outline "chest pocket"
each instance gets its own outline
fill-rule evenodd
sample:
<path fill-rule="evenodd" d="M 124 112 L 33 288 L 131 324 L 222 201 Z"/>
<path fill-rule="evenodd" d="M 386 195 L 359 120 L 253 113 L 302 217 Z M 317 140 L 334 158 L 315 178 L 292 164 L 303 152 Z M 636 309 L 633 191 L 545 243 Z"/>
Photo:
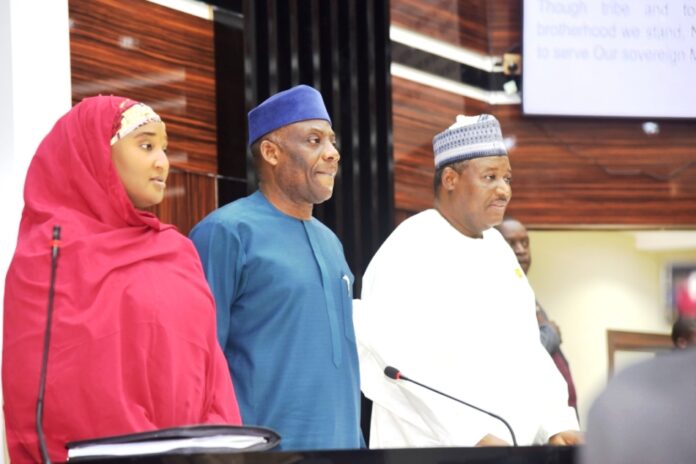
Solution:
<path fill-rule="evenodd" d="M 338 306 L 341 310 L 343 317 L 344 332 L 347 339 L 353 343 L 355 340 L 355 333 L 353 323 L 353 309 L 352 307 L 354 278 L 351 272 L 346 270 L 346 272 L 340 274 L 339 288 L 337 293 L 338 297 Z"/>

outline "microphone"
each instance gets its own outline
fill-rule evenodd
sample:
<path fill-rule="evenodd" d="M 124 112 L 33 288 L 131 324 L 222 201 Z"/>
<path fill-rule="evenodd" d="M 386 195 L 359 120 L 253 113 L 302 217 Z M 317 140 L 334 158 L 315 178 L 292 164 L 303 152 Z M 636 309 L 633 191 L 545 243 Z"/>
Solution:
<path fill-rule="evenodd" d="M 397 368 L 388 365 L 384 370 L 384 374 L 388 377 L 394 380 L 404 380 L 415 384 L 421 387 L 443 396 L 481 412 L 501 421 L 508 429 L 512 438 L 513 446 L 518 446 L 517 444 L 516 437 L 511 427 L 507 421 L 501 417 L 493 413 L 442 392 L 404 376 Z"/>
<path fill-rule="evenodd" d="M 43 428 L 43 408 L 46 378 L 51 331 L 51 325 L 53 310 L 53 304 L 55 288 L 55 280 L 60 244 L 61 229 L 59 225 L 54 225 L 51 246 L 51 269 L 48 296 L 48 303 L 46 325 L 44 336 L 44 340 L 40 379 L 36 408 L 36 428 L 39 444 L 39 448 L 43 463 L 52 464 L 48 453 Z"/>

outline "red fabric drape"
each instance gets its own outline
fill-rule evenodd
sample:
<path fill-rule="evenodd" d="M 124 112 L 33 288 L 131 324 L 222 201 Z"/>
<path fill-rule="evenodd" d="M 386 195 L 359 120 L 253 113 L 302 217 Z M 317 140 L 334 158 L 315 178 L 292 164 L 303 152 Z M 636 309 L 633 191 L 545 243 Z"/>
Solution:
<path fill-rule="evenodd" d="M 696 318 L 696 299 L 692 299 L 689 293 L 687 281 L 684 281 L 676 290 L 676 305 L 680 316 L 690 318 Z"/>
<path fill-rule="evenodd" d="M 54 223 L 62 227 L 62 242 L 56 280 L 53 325 L 45 399 L 44 427 L 52 460 L 66 460 L 65 443 L 69 441 L 174 426 L 204 423 L 239 424 L 240 417 L 227 365 L 216 338 L 214 301 L 207 286 L 197 254 L 190 241 L 169 225 L 162 224 L 154 215 L 133 208 L 111 160 L 109 140 L 120 117 L 122 97 L 99 97 L 85 99 L 59 120 L 40 145 L 28 170 L 24 193 L 25 202 L 15 254 L 6 277 L 2 376 L 8 442 L 12 463 L 39 460 L 34 418 L 45 324 L 50 267 L 50 240 Z"/>

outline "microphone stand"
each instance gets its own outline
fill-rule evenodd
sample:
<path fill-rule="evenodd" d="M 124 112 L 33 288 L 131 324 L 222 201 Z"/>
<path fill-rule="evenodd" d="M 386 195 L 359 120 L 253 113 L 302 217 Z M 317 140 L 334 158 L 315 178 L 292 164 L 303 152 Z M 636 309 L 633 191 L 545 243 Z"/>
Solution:
<path fill-rule="evenodd" d="M 36 408 L 36 428 L 39 444 L 40 454 L 44 463 L 51 464 L 50 457 L 48 453 L 43 428 L 43 409 L 45 388 L 51 332 L 54 296 L 55 290 L 55 280 L 59 253 L 61 229 L 59 225 L 54 225 L 53 230 L 53 238 L 51 242 L 51 269 L 48 296 L 48 303 L 46 325 L 44 336 L 44 340 L 40 379 Z"/>
<path fill-rule="evenodd" d="M 384 371 L 384 374 L 388 377 L 395 380 L 404 380 L 412 383 L 457 402 L 465 405 L 478 411 L 486 414 L 502 422 L 507 428 L 512 438 L 513 446 L 517 447 L 518 446 L 514 432 L 512 428 L 507 421 L 500 416 L 447 394 L 430 387 L 405 376 L 397 369 L 391 366 L 387 366 Z"/>

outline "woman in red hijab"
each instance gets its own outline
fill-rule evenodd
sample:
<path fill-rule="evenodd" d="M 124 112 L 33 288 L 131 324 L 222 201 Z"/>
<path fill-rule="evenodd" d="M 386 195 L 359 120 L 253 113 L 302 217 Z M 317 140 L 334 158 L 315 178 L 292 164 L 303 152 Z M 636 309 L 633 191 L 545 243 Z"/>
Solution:
<path fill-rule="evenodd" d="M 41 143 L 28 170 L 24 192 L 25 201 L 16 250 L 6 278 L 2 369 L 7 437 L 12 463 L 40 461 L 35 421 L 51 262 L 50 243 L 54 224 L 62 227 L 60 256 L 56 276 L 53 321 L 44 404 L 44 431 L 51 460 L 66 460 L 65 444 L 70 441 L 184 425 L 210 423 L 237 424 L 241 421 L 226 362 L 216 340 L 214 304 L 196 252 L 190 241 L 170 225 L 160 223 L 155 216 L 140 209 L 162 202 L 169 166 L 165 153 L 167 142 L 164 124 L 149 107 L 122 97 L 96 97 L 85 99 L 62 117 Z"/>

